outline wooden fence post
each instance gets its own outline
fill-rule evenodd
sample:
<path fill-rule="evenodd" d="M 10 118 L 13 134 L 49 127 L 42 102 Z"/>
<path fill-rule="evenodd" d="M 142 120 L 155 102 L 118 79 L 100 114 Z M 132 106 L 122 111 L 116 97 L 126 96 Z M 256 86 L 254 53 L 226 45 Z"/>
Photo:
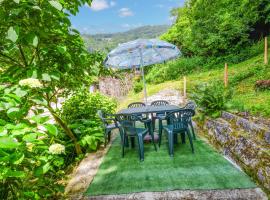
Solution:
<path fill-rule="evenodd" d="M 186 77 L 185 75 L 183 80 L 184 82 L 184 92 L 183 90 L 184 96 L 185 101 L 187 97 L 186 88 L 187 84 L 186 86 L 187 80 L 186 82 Z"/>
<path fill-rule="evenodd" d="M 267 37 L 265 37 L 264 48 L 264 64 L 268 64 L 268 44 Z"/>
<path fill-rule="evenodd" d="M 224 76 L 224 83 L 225 89 L 228 85 L 228 67 L 227 63 L 225 63 Z"/>

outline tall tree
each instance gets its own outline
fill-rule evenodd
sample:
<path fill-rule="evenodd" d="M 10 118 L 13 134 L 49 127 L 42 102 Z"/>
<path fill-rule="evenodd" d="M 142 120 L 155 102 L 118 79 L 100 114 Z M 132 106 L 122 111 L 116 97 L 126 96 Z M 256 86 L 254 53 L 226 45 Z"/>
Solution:
<path fill-rule="evenodd" d="M 52 103 L 57 101 L 57 98 L 65 96 L 79 88 L 84 84 L 88 84 L 90 80 L 90 76 L 94 73 L 92 69 L 95 64 L 97 54 L 89 54 L 86 49 L 78 31 L 72 28 L 69 18 L 70 13 L 75 15 L 78 11 L 78 7 L 86 3 L 91 4 L 90 0 L 0 0 L 0 69 L 1 71 L 0 84 L 10 85 L 10 87 L 18 84 L 20 80 L 31 78 L 37 79 L 41 82 L 42 86 L 31 99 L 34 105 L 41 105 L 46 107 L 50 112 L 56 121 L 63 129 L 66 134 L 74 143 L 78 155 L 82 152 L 76 138 L 68 126 L 59 116 L 56 109 L 52 107 Z"/>

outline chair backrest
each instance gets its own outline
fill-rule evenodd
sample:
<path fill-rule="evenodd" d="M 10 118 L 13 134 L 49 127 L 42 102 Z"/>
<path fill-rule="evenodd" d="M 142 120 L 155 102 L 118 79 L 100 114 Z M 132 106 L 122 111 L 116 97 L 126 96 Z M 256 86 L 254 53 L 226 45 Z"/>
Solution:
<path fill-rule="evenodd" d="M 188 125 L 191 121 L 191 117 L 194 116 L 195 113 L 194 110 L 190 109 L 179 109 L 181 110 L 171 112 L 167 115 L 167 119 L 169 119 L 170 124 L 174 126 L 172 127 L 176 130 L 182 130 L 188 128 Z"/>
<path fill-rule="evenodd" d="M 116 120 L 121 124 L 121 128 L 123 128 L 126 132 L 131 133 L 136 133 L 136 131 L 135 122 L 139 120 L 138 116 L 134 115 L 126 115 L 122 114 L 124 115 L 118 115 L 116 116 Z"/>
<path fill-rule="evenodd" d="M 151 106 L 159 106 L 167 105 L 171 104 L 167 101 L 163 100 L 155 100 L 157 101 L 153 101 L 151 104 Z"/>
<path fill-rule="evenodd" d="M 184 108 L 186 109 L 190 109 L 195 110 L 197 106 L 195 102 L 191 101 L 189 101 L 185 106 Z"/>
<path fill-rule="evenodd" d="M 130 104 L 129 103 L 128 108 L 133 108 L 142 107 L 146 106 L 145 103 L 139 102 L 135 102 Z"/>

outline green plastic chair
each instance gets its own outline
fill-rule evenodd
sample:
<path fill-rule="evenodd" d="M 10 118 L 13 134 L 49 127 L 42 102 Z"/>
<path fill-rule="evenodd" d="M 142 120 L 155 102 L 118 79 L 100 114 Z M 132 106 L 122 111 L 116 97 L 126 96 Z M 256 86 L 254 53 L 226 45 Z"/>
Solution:
<path fill-rule="evenodd" d="M 116 121 L 115 115 L 110 114 L 102 112 L 103 111 L 99 110 L 97 112 L 98 116 L 102 122 L 103 126 L 104 134 L 104 140 L 105 148 L 108 142 L 109 142 L 111 138 L 111 134 L 112 130 L 117 129 L 119 129 L 121 125 Z"/>
<path fill-rule="evenodd" d="M 169 113 L 166 117 L 166 119 L 169 119 L 170 124 L 165 126 L 163 126 L 163 130 L 167 133 L 168 138 L 169 154 L 172 157 L 174 153 L 174 144 L 177 143 L 177 134 L 181 134 L 182 143 L 185 143 L 185 135 L 187 135 L 189 139 L 190 144 L 192 151 L 192 153 L 194 153 L 194 149 L 193 145 L 192 138 L 189 128 L 190 120 L 191 122 L 191 117 L 195 114 L 194 110 L 190 109 L 180 109 L 180 110 Z M 161 132 L 160 138 L 160 142 L 161 144 L 162 131 Z"/>
<path fill-rule="evenodd" d="M 156 144 L 155 146 L 154 139 L 154 135 L 152 130 L 152 126 L 151 119 L 143 119 L 137 115 L 117 115 L 116 117 L 117 121 L 121 124 L 120 133 L 121 137 L 122 155 L 123 158 L 125 153 L 125 148 L 129 138 L 133 139 L 137 138 L 138 144 L 139 159 L 142 161 L 144 160 L 144 139 L 148 132 L 152 138 L 152 142 L 156 151 L 157 151 Z M 140 122 L 144 123 L 146 128 L 141 128 L 137 127 L 134 125 L 136 121 L 140 121 Z"/>
<path fill-rule="evenodd" d="M 152 116 L 150 117 L 152 117 L 153 131 L 155 130 L 155 125 L 157 118 L 159 121 L 159 132 L 162 131 L 162 122 L 165 118 L 166 114 L 165 112 L 157 112 L 159 113 L 154 113 L 156 114 L 155 117 L 152 113 Z M 169 102 L 164 100 L 155 100 L 157 101 L 153 101 L 151 104 L 151 106 L 162 106 L 169 105 Z"/>
<path fill-rule="evenodd" d="M 191 101 L 190 101 L 185 105 L 184 109 L 190 109 L 194 110 L 194 114 L 195 116 L 195 111 L 197 106 L 195 102 Z M 192 131 L 193 139 L 196 140 L 196 136 L 193 125 L 192 120 L 190 120 L 189 124 L 189 128 L 190 127 Z"/>

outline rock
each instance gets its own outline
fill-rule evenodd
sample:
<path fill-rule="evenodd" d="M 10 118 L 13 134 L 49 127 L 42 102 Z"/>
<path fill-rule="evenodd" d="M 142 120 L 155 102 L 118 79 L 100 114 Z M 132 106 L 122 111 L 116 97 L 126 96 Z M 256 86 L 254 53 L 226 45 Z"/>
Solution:
<path fill-rule="evenodd" d="M 270 144 L 270 131 L 265 133 L 265 137 L 264 138 L 267 143 Z"/>
<path fill-rule="evenodd" d="M 266 178 L 265 177 L 263 173 L 263 170 L 261 169 L 259 169 L 257 174 L 258 178 L 261 182 L 264 182 Z"/>

